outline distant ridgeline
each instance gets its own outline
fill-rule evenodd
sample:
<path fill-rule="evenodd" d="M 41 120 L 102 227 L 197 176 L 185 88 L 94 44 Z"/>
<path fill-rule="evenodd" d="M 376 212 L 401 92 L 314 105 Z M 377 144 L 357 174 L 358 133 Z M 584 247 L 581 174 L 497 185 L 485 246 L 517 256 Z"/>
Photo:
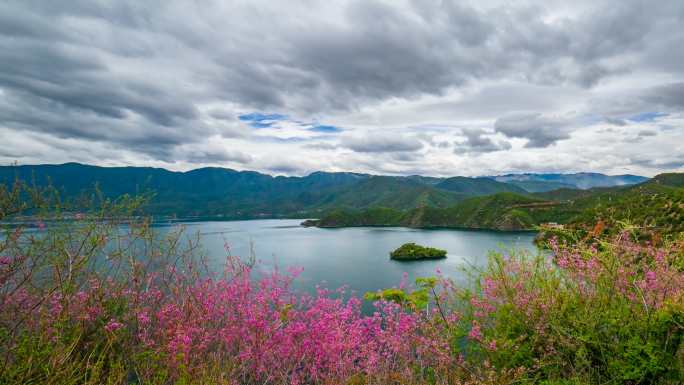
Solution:
<path fill-rule="evenodd" d="M 619 222 L 625 222 L 638 227 L 657 230 L 662 233 L 684 232 L 684 174 L 662 174 L 646 182 L 636 185 L 584 190 L 574 189 L 562 189 L 525 195 L 507 192 L 467 199 L 447 208 L 441 208 L 424 206 L 404 211 L 382 208 L 373 208 L 362 210 L 335 210 L 319 220 L 308 221 L 304 224 L 325 227 L 368 226 L 404 226 L 426 228 L 455 228 L 486 229 L 507 231 L 516 230 L 534 230 L 541 225 L 550 230 L 561 227 L 591 231 L 596 225 L 610 227 Z"/>
<path fill-rule="evenodd" d="M 627 220 L 634 224 L 661 227 L 670 230 L 682 227 L 683 174 L 663 174 L 652 179 L 631 175 L 611 176 L 593 173 L 563 174 L 521 174 L 473 178 L 465 177 L 440 178 L 417 176 L 376 176 L 365 174 L 316 172 L 304 177 L 277 177 L 250 171 L 238 171 L 221 168 L 203 168 L 185 172 L 174 172 L 163 169 L 143 167 L 102 167 L 69 163 L 60 165 L 0 166 L 0 184 L 11 184 L 16 178 L 39 185 L 50 184 L 59 189 L 67 199 L 94 193 L 95 184 L 105 197 L 154 192 L 154 197 L 146 208 L 148 214 L 186 218 L 217 218 L 234 219 L 294 217 L 305 218 L 321 218 L 306 224 L 324 227 L 371 226 L 445 227 L 502 230 L 528 230 L 545 223 L 555 223 L 570 226 L 604 221 Z"/>

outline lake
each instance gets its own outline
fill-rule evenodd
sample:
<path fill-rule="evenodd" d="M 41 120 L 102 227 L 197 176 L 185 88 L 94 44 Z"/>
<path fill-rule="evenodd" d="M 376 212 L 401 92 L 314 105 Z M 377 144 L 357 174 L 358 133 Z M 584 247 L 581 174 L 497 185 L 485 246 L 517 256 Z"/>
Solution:
<path fill-rule="evenodd" d="M 209 257 L 212 267 L 220 268 L 226 254 L 223 244 L 229 245 L 232 255 L 249 256 L 251 241 L 261 270 L 277 266 L 282 269 L 293 266 L 304 268 L 303 272 L 296 282 L 296 287 L 307 290 L 313 289 L 317 283 L 332 289 L 345 285 L 359 294 L 398 285 L 405 272 L 411 283 L 417 277 L 434 276 L 438 269 L 447 277 L 462 280 L 464 276 L 462 271 L 465 266 L 484 266 L 489 251 L 500 251 L 513 248 L 536 253 L 536 248 L 533 244 L 534 233 L 513 233 L 441 229 L 437 230 L 369 227 L 326 229 L 300 226 L 301 220 L 278 219 L 271 220 L 183 222 L 190 234 L 200 233 L 203 250 Z M 413 242 L 423 245 L 448 250 L 447 259 L 403 262 L 390 260 L 388 253 L 406 242 Z"/>

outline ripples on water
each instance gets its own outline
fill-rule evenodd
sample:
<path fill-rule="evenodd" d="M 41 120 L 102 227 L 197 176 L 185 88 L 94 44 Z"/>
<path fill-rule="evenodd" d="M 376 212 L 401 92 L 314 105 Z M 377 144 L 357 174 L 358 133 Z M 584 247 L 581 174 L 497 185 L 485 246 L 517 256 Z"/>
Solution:
<path fill-rule="evenodd" d="M 251 243 L 262 271 L 277 267 L 283 269 L 293 266 L 305 268 L 296 285 L 302 289 L 312 289 L 317 284 L 323 284 L 329 288 L 335 288 L 345 285 L 360 294 L 397 285 L 405 271 L 411 283 L 417 277 L 435 275 L 438 269 L 446 276 L 460 281 L 464 276 L 462 271 L 465 266 L 484 266 L 489 251 L 500 251 L 512 248 L 536 252 L 533 242 L 534 233 L 509 233 L 482 231 L 450 230 L 428 230 L 404 228 L 356 228 L 324 229 L 298 226 L 301 220 L 268 220 L 191 222 L 185 223 L 189 234 L 201 233 L 201 246 L 210 258 L 212 268 L 220 269 L 225 255 L 224 245 L 229 245 L 232 255 L 249 256 Z M 389 260 L 389 252 L 407 241 L 448 250 L 447 259 L 403 262 Z"/>

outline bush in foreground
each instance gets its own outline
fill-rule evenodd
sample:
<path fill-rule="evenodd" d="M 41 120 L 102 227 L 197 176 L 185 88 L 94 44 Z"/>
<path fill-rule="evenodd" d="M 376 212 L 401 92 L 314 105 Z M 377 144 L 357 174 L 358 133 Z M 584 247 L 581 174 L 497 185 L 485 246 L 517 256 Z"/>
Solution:
<path fill-rule="evenodd" d="M 666 242 L 659 246 L 637 244 L 629 233 L 624 232 L 614 237 L 590 245 L 578 244 L 569 245 L 551 242 L 553 258 L 492 255 L 489 267 L 480 277 L 478 289 L 473 291 L 453 289 L 456 305 L 462 307 L 464 327 L 454 329 L 462 334 L 470 323 L 469 337 L 481 343 L 471 345 L 471 355 L 487 357 L 491 364 L 499 368 L 526 367 L 526 377 L 535 382 L 591 384 L 679 384 L 684 378 L 684 241 Z"/>
<path fill-rule="evenodd" d="M 376 302 L 376 312 L 367 316 L 360 311 L 360 300 L 341 291 L 318 290 L 313 296 L 293 291 L 290 285 L 300 271 L 256 273 L 253 263 L 228 255 L 222 273 L 209 272 L 197 248 L 197 239 L 184 235 L 180 229 L 161 234 L 152 230 L 148 221 L 136 216 L 142 200 L 101 201 L 81 213 L 65 212 L 58 200 L 0 189 L 0 207 L 5 219 L 28 210 L 33 214 L 31 225 L 7 226 L 0 250 L 0 383 L 107 384 L 366 384 L 681 384 L 684 332 L 684 243 L 677 239 L 657 245 L 636 244 L 628 233 L 589 246 L 552 243 L 553 257 L 518 255 L 491 255 L 489 267 L 475 276 L 476 287 L 464 288 L 440 277 L 420 279 L 413 288 L 403 284 L 368 297 Z M 29 196 L 29 204 L 19 202 Z"/>

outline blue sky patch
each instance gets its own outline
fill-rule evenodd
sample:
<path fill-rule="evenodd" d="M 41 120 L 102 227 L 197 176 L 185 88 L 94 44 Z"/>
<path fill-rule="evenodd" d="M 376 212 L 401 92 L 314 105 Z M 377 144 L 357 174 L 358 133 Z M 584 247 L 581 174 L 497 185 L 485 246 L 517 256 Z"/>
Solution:
<path fill-rule="evenodd" d="M 314 124 L 313 126 L 308 129 L 311 131 L 325 133 L 337 133 L 343 131 L 338 127 L 330 125 L 326 125 Z"/>
<path fill-rule="evenodd" d="M 658 118 L 663 117 L 668 115 L 667 113 L 655 112 L 645 112 L 638 114 L 628 118 L 629 120 L 637 122 L 648 122 L 656 120 Z"/>
<path fill-rule="evenodd" d="M 272 126 L 275 122 L 287 119 L 286 115 L 276 113 L 268 114 L 261 113 L 255 112 L 251 112 L 253 113 L 244 114 L 237 116 L 242 121 L 248 122 L 252 127 L 257 128 L 267 128 Z"/>
<path fill-rule="evenodd" d="M 278 124 L 280 122 L 285 121 L 297 124 L 302 129 L 323 134 L 334 134 L 344 131 L 340 128 L 332 125 L 319 124 L 317 121 L 309 122 L 294 120 L 285 114 L 275 113 L 270 113 L 253 112 L 249 113 L 238 115 L 239 120 L 243 121 L 250 125 L 251 127 L 259 129 L 266 128 L 280 128 Z"/>

